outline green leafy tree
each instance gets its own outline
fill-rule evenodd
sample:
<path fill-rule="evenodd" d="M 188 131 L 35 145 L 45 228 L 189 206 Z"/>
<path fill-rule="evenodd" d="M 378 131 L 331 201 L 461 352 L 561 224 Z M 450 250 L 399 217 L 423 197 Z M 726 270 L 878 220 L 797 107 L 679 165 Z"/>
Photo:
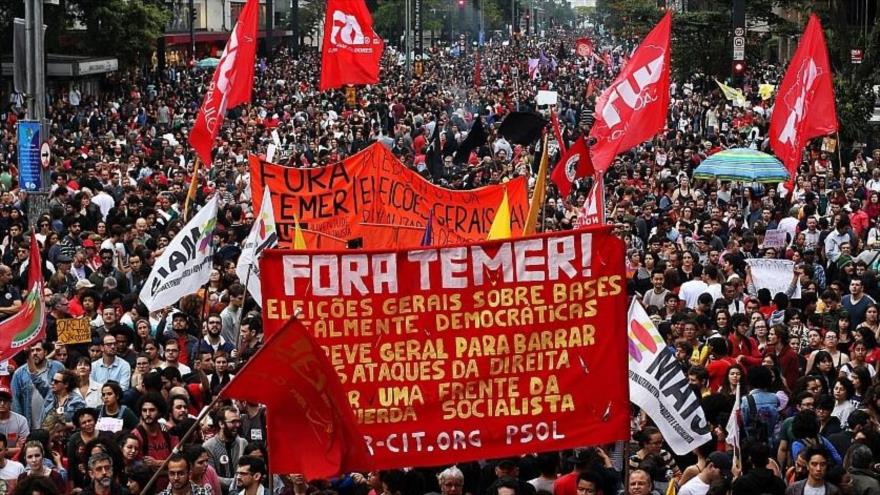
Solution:
<path fill-rule="evenodd" d="M 161 2 L 149 0 L 63 0 L 60 5 L 44 5 L 44 22 L 47 26 L 45 46 L 47 52 L 82 55 L 113 56 L 118 57 L 121 67 L 135 65 L 151 55 L 156 48 L 156 42 L 163 34 L 169 15 Z M 14 0 L 0 0 L 0 41 L 11 47 L 12 17 L 24 17 L 23 2 Z M 69 31 L 78 19 L 86 28 L 85 32 Z"/>

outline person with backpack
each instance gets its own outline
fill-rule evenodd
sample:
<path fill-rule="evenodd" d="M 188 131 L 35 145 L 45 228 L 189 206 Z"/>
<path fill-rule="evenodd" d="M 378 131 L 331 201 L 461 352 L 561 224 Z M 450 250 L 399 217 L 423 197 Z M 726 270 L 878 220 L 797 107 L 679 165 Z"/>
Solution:
<path fill-rule="evenodd" d="M 154 393 L 146 393 L 138 402 L 137 409 L 140 413 L 140 421 L 132 433 L 140 442 L 144 463 L 152 469 L 158 469 L 166 458 L 171 455 L 173 447 L 177 444 L 177 438 L 168 433 L 159 423 L 159 419 L 167 416 L 167 407 L 166 402 L 161 395 Z"/>
<path fill-rule="evenodd" d="M 742 399 L 741 412 L 744 429 L 751 440 L 764 442 L 773 437 L 779 418 L 779 399 L 777 395 L 770 391 L 773 380 L 772 372 L 767 367 L 759 366 L 748 369 L 748 381 L 751 391 Z"/>
<path fill-rule="evenodd" d="M 819 418 L 813 410 L 801 410 L 795 415 L 792 426 L 792 434 L 795 439 L 792 445 L 792 458 L 796 459 L 802 450 L 819 447 L 823 447 L 827 449 L 834 463 L 838 465 L 842 465 L 843 459 L 830 441 L 819 433 Z"/>

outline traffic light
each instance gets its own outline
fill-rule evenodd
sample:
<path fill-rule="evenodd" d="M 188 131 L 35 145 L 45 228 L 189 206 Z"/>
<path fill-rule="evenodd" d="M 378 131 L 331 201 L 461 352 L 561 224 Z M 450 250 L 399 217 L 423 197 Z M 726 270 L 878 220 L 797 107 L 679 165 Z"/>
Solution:
<path fill-rule="evenodd" d="M 743 76 L 746 70 L 746 65 L 745 61 L 740 60 L 733 62 L 733 68 L 732 66 L 734 76 Z"/>
<path fill-rule="evenodd" d="M 461 9 L 462 8 L 465 6 L 465 0 L 458 0 L 458 5 Z"/>
<path fill-rule="evenodd" d="M 196 7 L 194 7 L 190 9 L 190 14 L 191 22 L 194 24 L 196 22 L 197 18 L 197 12 L 195 8 Z"/>

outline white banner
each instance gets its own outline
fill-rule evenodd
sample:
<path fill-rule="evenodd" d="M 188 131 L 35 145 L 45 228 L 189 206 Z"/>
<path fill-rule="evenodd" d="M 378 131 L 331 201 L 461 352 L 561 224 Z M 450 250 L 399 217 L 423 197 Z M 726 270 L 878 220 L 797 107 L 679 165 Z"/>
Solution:
<path fill-rule="evenodd" d="M 745 260 L 750 269 L 752 283 L 757 291 L 763 288 L 770 290 L 772 297 L 779 293 L 786 293 L 791 284 L 795 266 L 794 262 L 790 260 L 780 259 L 771 259 L 760 258 Z M 789 297 L 792 299 L 800 299 L 801 295 L 800 284 L 796 284 L 795 292 Z"/>
<path fill-rule="evenodd" d="M 689 386 L 687 377 L 678 365 L 673 352 L 666 344 L 653 323 L 639 302 L 634 298 L 629 310 L 628 327 L 630 400 L 644 411 L 656 424 L 668 444 L 677 455 L 685 455 L 711 439 L 710 428 L 696 392 Z"/>
<path fill-rule="evenodd" d="M 256 302 L 262 307 L 262 297 L 259 266 L 258 260 L 261 252 L 265 249 L 276 246 L 278 239 L 273 208 L 269 188 L 265 187 L 260 211 L 243 246 L 236 269 L 236 273 L 241 283 L 244 284 Z"/>
<path fill-rule="evenodd" d="M 140 299 L 151 312 L 170 306 L 185 296 L 197 292 L 199 288 L 209 280 L 213 260 L 214 248 L 212 238 L 217 219 L 219 195 L 215 196 L 189 221 L 165 249 L 160 257 L 154 264 L 151 272 L 140 294 Z"/>

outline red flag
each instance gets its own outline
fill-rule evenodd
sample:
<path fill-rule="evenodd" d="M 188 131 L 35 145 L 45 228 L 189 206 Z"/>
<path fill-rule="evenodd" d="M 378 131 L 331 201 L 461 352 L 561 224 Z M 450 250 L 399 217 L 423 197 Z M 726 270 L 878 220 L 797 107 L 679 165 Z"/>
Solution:
<path fill-rule="evenodd" d="M 376 84 L 379 80 L 379 66 L 384 46 L 383 39 L 374 32 L 372 18 L 363 0 L 328 0 L 324 25 L 324 33 L 321 66 L 320 91 L 341 87 L 346 84 Z"/>
<path fill-rule="evenodd" d="M 595 143 L 591 148 L 593 162 L 597 171 L 605 172 L 617 154 L 627 150 L 652 137 L 665 127 L 669 100 L 670 37 L 671 14 L 667 13 L 654 29 L 650 32 L 614 81 L 600 96 L 596 105 L 596 121 L 590 132 L 590 137 L 595 139 Z"/>
<path fill-rule="evenodd" d="M 556 185 L 562 198 L 567 197 L 570 193 L 572 182 L 578 178 L 589 176 L 595 172 L 590 156 L 590 151 L 586 144 L 584 137 L 581 135 L 567 151 L 556 165 L 553 170 L 551 178 Z"/>
<path fill-rule="evenodd" d="M 219 393 L 223 397 L 265 404 L 270 458 L 270 471 L 280 473 L 302 473 L 309 479 L 331 477 L 343 472 L 371 470 L 371 461 L 363 435 L 358 430 L 357 423 L 338 376 L 324 352 L 306 328 L 297 319 L 291 319 L 276 333 L 272 335 L 226 387 Z"/>
<path fill-rule="evenodd" d="M 814 14 L 809 19 L 804 34 L 790 63 L 778 91 L 769 129 L 771 148 L 785 165 L 790 174 L 790 183 L 794 180 L 804 146 L 810 139 L 832 133 L 838 130 L 838 123 L 835 108 L 831 71 L 823 31 L 818 17 Z"/>
<path fill-rule="evenodd" d="M 561 154 L 565 155 L 566 151 L 566 144 L 563 139 L 559 122 L 558 117 L 555 111 L 551 111 L 551 123 L 553 127 L 554 135 L 559 147 Z"/>
<path fill-rule="evenodd" d="M 582 228 L 590 225 L 605 224 L 604 194 L 604 178 L 603 174 L 596 174 L 594 183 L 574 223 L 574 228 Z"/>
<path fill-rule="evenodd" d="M 216 135 L 223 122 L 227 110 L 250 101 L 253 84 L 256 47 L 257 41 L 257 27 L 259 4 L 258 0 L 248 0 L 240 15 L 227 43 L 213 76 L 212 81 L 206 92 L 195 123 L 189 135 L 189 142 L 207 168 L 212 164 L 211 153 Z"/>
<path fill-rule="evenodd" d="M 585 58 L 590 58 L 592 55 L 594 50 L 592 40 L 587 37 L 583 37 L 576 40 L 576 54 Z"/>
<path fill-rule="evenodd" d="M 46 313 L 43 295 L 43 286 L 42 263 L 38 243 L 32 231 L 30 254 L 28 262 L 29 267 L 28 280 L 29 293 L 18 312 L 0 323 L 0 359 L 5 360 L 11 359 L 20 352 L 45 338 L 45 323 Z"/>

